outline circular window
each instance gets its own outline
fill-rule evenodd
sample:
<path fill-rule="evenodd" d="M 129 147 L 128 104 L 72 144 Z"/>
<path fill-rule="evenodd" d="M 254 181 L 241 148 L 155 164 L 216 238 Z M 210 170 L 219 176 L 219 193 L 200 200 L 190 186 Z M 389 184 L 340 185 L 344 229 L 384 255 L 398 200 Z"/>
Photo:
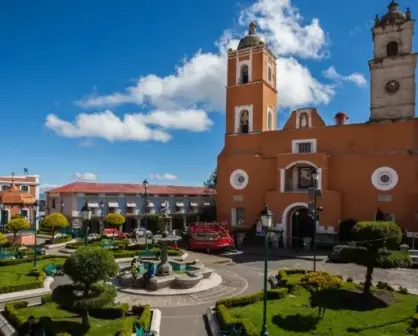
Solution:
<path fill-rule="evenodd" d="M 249 181 L 248 175 L 245 171 L 241 169 L 234 170 L 230 177 L 230 183 L 233 188 L 237 190 L 241 190 L 245 188 L 248 184 L 248 179 Z"/>
<path fill-rule="evenodd" d="M 389 167 L 380 167 L 375 170 L 372 175 L 371 180 L 372 183 L 375 188 L 382 191 L 387 191 L 392 189 L 397 185 L 398 181 L 398 176 L 397 172 L 393 169 Z"/>
<path fill-rule="evenodd" d="M 399 90 L 400 86 L 399 82 L 395 80 L 391 80 L 386 83 L 385 88 L 386 92 L 390 94 L 394 94 L 395 93 Z"/>

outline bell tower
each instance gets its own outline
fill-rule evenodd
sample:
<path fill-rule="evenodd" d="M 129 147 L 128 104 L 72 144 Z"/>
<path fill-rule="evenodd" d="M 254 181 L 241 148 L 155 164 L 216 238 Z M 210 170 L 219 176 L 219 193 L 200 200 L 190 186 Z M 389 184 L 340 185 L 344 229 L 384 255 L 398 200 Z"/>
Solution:
<path fill-rule="evenodd" d="M 371 121 L 378 121 L 404 119 L 409 119 L 415 117 L 415 103 L 416 99 L 415 78 L 415 72 L 417 61 L 417 54 L 413 52 L 413 44 L 412 46 L 415 20 L 412 19 L 409 7 L 404 13 L 399 8 L 399 4 L 394 0 L 392 0 L 388 6 L 388 12 L 381 17 L 376 14 L 375 24 L 372 30 L 374 46 L 374 58 L 369 62 L 369 66 L 371 73 Z"/>
<path fill-rule="evenodd" d="M 229 49 L 228 54 L 226 98 L 226 135 L 233 135 L 257 133 L 267 131 L 276 130 L 277 126 L 277 112 L 276 67 L 276 57 L 268 48 L 262 37 L 259 36 L 256 31 L 256 24 L 252 21 L 249 25 L 248 35 L 240 40 L 237 50 Z"/>

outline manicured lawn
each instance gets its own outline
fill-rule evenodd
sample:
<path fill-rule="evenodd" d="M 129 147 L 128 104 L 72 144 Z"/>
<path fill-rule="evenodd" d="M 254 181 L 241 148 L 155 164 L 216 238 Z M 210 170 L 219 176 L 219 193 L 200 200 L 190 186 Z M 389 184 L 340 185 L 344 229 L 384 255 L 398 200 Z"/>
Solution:
<path fill-rule="evenodd" d="M 268 301 L 268 314 L 267 318 L 269 335 L 291 336 L 300 335 L 332 335 L 391 336 L 406 335 L 406 331 L 410 326 L 418 301 L 418 295 L 406 295 L 383 291 L 376 291 L 373 296 L 366 300 L 354 284 L 349 283 L 339 290 L 325 293 L 320 297 L 325 309 L 324 319 L 318 320 L 318 308 L 310 308 L 308 304 L 310 295 L 306 290 L 299 288 L 283 299 Z M 261 330 L 262 320 L 263 302 L 258 302 L 251 305 L 229 309 L 232 317 L 250 320 L 258 330 Z"/>
<path fill-rule="evenodd" d="M 21 284 L 29 283 L 34 281 L 37 277 L 29 275 L 29 274 L 33 267 L 33 262 L 32 261 L 25 263 L 16 265 L 4 266 L 0 266 L 0 286 L 7 286 Z M 58 257 L 54 259 L 39 260 L 38 265 L 43 268 L 48 264 L 54 263 L 55 264 L 63 264 L 66 259 Z"/>
<path fill-rule="evenodd" d="M 122 329 L 124 320 L 123 318 L 117 319 L 110 319 L 106 320 L 102 319 L 98 319 L 90 316 L 89 320 L 91 328 L 87 331 L 83 328 L 81 316 L 64 310 L 58 309 L 55 303 L 48 303 L 43 305 L 19 309 L 19 314 L 27 320 L 31 315 L 38 319 L 44 317 L 49 317 L 53 320 L 54 329 L 57 333 L 62 332 L 70 333 L 72 335 L 80 335 L 99 336 L 114 335 Z"/>

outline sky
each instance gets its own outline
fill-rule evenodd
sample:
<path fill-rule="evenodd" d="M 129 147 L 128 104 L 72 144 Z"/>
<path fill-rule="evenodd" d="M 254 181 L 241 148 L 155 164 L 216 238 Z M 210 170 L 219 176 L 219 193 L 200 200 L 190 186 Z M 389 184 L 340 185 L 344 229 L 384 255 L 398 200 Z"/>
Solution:
<path fill-rule="evenodd" d="M 257 23 L 259 31 L 277 57 L 277 81 L 280 98 L 278 111 L 279 129 L 283 126 L 292 108 L 315 106 L 328 124 L 337 111 L 346 111 L 352 123 L 366 122 L 369 117 L 369 62 L 373 48 L 371 30 L 376 14 L 385 15 L 389 0 L 348 1 L 264 0 L 243 1 L 225 0 L 197 1 L 184 0 L 60 1 L 53 0 L 31 1 L 3 1 L 0 5 L 0 112 L 3 122 L 2 133 L 3 137 L 1 174 L 22 174 L 24 168 L 28 168 L 29 174 L 39 174 L 43 189 L 76 181 L 140 183 L 147 177 L 152 184 L 202 185 L 216 165 L 216 159 L 224 144 L 225 117 L 226 49 L 236 47 L 240 38 L 246 35 L 251 19 Z M 418 14 L 418 3 L 414 0 L 399 0 L 402 9 L 411 8 L 413 18 Z M 418 39 L 415 34 L 414 43 L 417 51 Z"/>

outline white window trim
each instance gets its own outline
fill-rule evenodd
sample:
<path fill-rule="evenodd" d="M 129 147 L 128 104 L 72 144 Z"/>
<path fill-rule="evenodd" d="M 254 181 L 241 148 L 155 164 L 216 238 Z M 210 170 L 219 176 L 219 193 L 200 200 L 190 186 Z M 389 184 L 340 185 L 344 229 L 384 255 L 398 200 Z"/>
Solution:
<path fill-rule="evenodd" d="M 317 139 L 299 139 L 295 140 L 292 140 L 292 153 L 295 154 L 310 154 L 308 153 L 299 153 L 298 150 L 298 145 L 302 143 L 310 143 L 311 145 L 311 153 L 316 153 L 317 151 Z"/>
<path fill-rule="evenodd" d="M 29 208 L 21 208 L 20 210 L 20 215 L 22 211 L 22 210 L 27 212 L 27 217 L 24 217 L 30 222 L 31 222 L 30 219 L 30 212 Z"/>
<path fill-rule="evenodd" d="M 240 106 L 236 106 L 235 109 L 235 133 L 241 133 L 240 130 L 240 117 L 241 113 L 243 110 L 247 110 L 249 114 L 249 133 L 252 133 L 253 131 L 253 105 L 242 105 Z"/>
<path fill-rule="evenodd" d="M 274 78 L 273 68 L 272 64 L 269 62 L 268 61 L 267 68 L 267 74 L 266 72 L 267 77 L 267 81 L 272 87 L 273 85 L 273 76 Z M 271 77 L 269 80 L 268 76 L 268 72 L 270 68 L 271 72 Z"/>
<path fill-rule="evenodd" d="M 305 114 L 305 112 L 308 116 L 308 126 L 309 128 L 312 127 L 312 119 L 311 110 L 309 109 L 301 109 L 296 111 L 296 127 L 297 129 L 300 128 L 300 119 L 301 115 Z"/>
<path fill-rule="evenodd" d="M 274 129 L 274 117 L 273 112 L 274 108 L 270 106 L 267 106 L 267 128 L 266 126 L 267 131 L 275 130 Z M 269 119 L 269 115 L 271 115 L 271 127 L 269 127 L 269 122 L 268 124 Z"/>
<path fill-rule="evenodd" d="M 22 184 L 22 186 L 21 184 L 19 188 L 20 190 L 21 191 L 22 191 L 22 187 L 27 187 L 28 189 L 27 193 L 28 192 L 30 192 L 30 186 L 26 184 Z"/>
<path fill-rule="evenodd" d="M 252 56 L 250 53 L 250 59 L 248 60 L 238 61 L 238 57 L 239 58 L 237 55 L 237 60 L 236 79 L 236 84 L 239 85 L 243 85 L 241 78 L 241 70 L 242 66 L 247 65 L 248 67 L 248 82 L 247 84 L 252 82 Z"/>

